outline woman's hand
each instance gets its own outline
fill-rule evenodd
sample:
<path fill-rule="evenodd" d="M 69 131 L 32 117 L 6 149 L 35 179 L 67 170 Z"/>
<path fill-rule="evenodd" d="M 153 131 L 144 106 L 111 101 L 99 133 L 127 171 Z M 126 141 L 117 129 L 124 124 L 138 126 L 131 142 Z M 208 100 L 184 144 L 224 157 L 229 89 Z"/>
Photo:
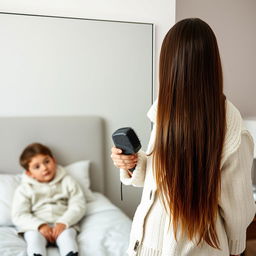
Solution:
<path fill-rule="evenodd" d="M 122 150 L 115 147 L 112 147 L 111 152 L 112 152 L 111 157 L 115 166 L 118 168 L 120 168 L 128 171 L 136 166 L 138 158 L 137 154 L 130 155 L 126 155 L 122 154 Z M 133 173 L 129 172 L 131 176 L 131 174 Z"/>
<path fill-rule="evenodd" d="M 62 223 L 56 223 L 52 230 L 52 235 L 55 240 L 56 240 L 61 233 L 66 229 L 66 225 Z"/>
<path fill-rule="evenodd" d="M 52 227 L 51 227 L 47 224 L 42 224 L 38 229 L 41 234 L 45 237 L 48 242 L 53 243 L 55 242 L 55 240 L 52 235 Z"/>

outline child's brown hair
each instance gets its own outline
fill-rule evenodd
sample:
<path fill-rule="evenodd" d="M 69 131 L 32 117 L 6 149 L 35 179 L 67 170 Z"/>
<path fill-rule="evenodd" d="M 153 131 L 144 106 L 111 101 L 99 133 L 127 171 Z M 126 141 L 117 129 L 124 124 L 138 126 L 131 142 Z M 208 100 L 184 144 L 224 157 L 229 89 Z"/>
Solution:
<path fill-rule="evenodd" d="M 53 158 L 54 158 L 52 153 L 50 149 L 46 146 L 42 144 L 38 143 L 32 143 L 25 148 L 20 156 L 20 157 L 19 161 L 21 166 L 26 170 L 30 169 L 29 168 L 29 164 L 33 157 L 40 154 L 49 156 Z"/>

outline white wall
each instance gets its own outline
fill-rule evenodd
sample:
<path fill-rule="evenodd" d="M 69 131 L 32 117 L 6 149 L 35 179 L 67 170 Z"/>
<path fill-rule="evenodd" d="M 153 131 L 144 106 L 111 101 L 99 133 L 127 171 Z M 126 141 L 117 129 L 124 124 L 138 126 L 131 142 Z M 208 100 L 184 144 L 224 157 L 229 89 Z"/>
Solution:
<path fill-rule="evenodd" d="M 176 20 L 178 21 L 185 18 L 194 17 L 198 17 L 206 21 L 211 26 L 215 33 L 218 41 L 223 66 L 224 76 L 224 91 L 226 95 L 238 108 L 244 118 L 251 117 L 256 117 L 256 74 L 256 4 L 256 0 L 227 0 L 223 1 L 219 0 L 214 1 L 210 0 L 178 0 L 176 6 Z"/>
<path fill-rule="evenodd" d="M 38 1 L 30 0 L 0 0 L 0 11 L 39 14 L 78 17 L 96 19 L 117 20 L 122 21 L 145 22 L 154 23 L 156 27 L 156 51 L 158 52 L 163 38 L 169 28 L 174 24 L 175 18 L 175 0 L 128 0 L 75 0 L 36 0 Z"/>
<path fill-rule="evenodd" d="M 155 63 L 157 67 L 160 46 L 163 38 L 170 26 L 174 24 L 175 16 L 175 0 L 153 0 L 149 1 L 143 0 L 138 1 L 134 0 L 127 1 L 119 0 L 95 0 L 91 1 L 79 0 L 75 1 L 59 0 L 42 0 L 38 1 L 30 0 L 4 0 L 6 1 L 0 0 L 1 12 L 11 12 L 33 14 L 64 16 L 98 19 L 143 22 L 155 23 L 155 50 L 156 54 Z M 125 199 L 123 203 L 120 200 L 119 191 L 118 172 L 113 166 L 109 157 L 110 153 L 107 153 L 106 171 L 107 175 L 106 182 L 106 194 L 115 204 L 120 206 L 131 218 L 140 199 L 140 191 L 135 188 L 124 188 L 124 195 Z M 56 103 L 62 111 L 60 115 L 77 115 L 88 114 L 88 109 L 86 109 L 86 105 L 81 105 L 79 111 L 71 105 L 67 110 L 66 105 L 58 95 L 58 93 L 53 91 L 53 95 L 45 95 L 45 101 L 56 98 Z M 40 109 L 40 106 L 37 106 L 37 110 L 45 115 L 52 115 L 50 109 Z M 16 102 L 20 106 L 18 113 L 24 113 L 25 107 L 22 110 L 22 102 Z M 1 115 L 8 115 L 8 109 L 4 110 L 1 110 Z M 127 109 L 127 113 L 123 113 L 124 115 L 128 114 L 129 109 Z M 38 88 L 39 91 L 44 88 Z M 18 87 L 16 91 L 20 91 Z M 84 106 L 84 113 L 82 110 Z M 15 88 L 12 89 L 16 92 Z"/>

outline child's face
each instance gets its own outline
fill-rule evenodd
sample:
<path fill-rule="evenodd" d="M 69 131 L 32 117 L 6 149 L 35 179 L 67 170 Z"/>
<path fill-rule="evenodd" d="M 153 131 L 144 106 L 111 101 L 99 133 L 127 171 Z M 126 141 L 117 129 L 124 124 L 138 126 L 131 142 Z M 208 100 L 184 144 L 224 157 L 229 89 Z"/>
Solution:
<path fill-rule="evenodd" d="M 27 169 L 26 174 L 30 176 L 40 182 L 47 182 L 51 181 L 54 177 L 55 176 L 57 167 L 56 168 L 56 163 L 55 159 L 47 155 L 44 155 L 40 154 L 35 156 L 30 160 L 28 171 Z"/>

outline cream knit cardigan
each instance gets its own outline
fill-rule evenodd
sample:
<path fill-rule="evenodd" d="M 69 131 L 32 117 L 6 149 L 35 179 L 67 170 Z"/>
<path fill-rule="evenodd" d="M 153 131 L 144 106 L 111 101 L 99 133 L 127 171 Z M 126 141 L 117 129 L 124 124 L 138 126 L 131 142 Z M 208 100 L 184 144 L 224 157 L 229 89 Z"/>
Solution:
<path fill-rule="evenodd" d="M 157 188 L 152 171 L 152 157 L 140 151 L 138 155 L 138 163 L 131 178 L 126 170 L 120 169 L 120 177 L 123 184 L 137 186 L 144 186 L 141 202 L 136 211 L 133 221 L 128 251 L 128 255 L 151 256 L 226 256 L 239 254 L 244 251 L 246 238 L 246 229 L 254 217 L 256 209 L 252 191 L 251 172 L 254 144 L 250 134 L 245 128 L 240 113 L 230 101 L 226 100 L 226 118 L 227 128 L 221 162 L 221 195 L 219 203 L 219 209 L 216 224 L 216 228 L 220 244 L 221 250 L 214 249 L 203 241 L 198 247 L 195 242 L 184 238 L 175 240 L 173 232 L 172 225 L 168 228 L 170 217 L 166 212 L 161 202 L 156 193 Z M 156 101 L 148 112 L 148 116 L 154 124 L 155 123 L 157 102 Z M 148 147 L 147 154 L 151 151 L 154 143 L 155 133 L 155 125 L 154 125 Z"/>
<path fill-rule="evenodd" d="M 12 215 L 12 219 L 19 232 L 24 232 L 30 230 L 38 230 L 38 227 L 44 223 L 52 224 L 57 223 L 62 223 L 66 224 L 67 228 L 73 226 L 78 230 L 78 226 L 76 225 L 81 218 L 85 215 L 86 207 L 86 201 L 82 190 L 76 181 L 69 175 L 68 175 L 63 167 L 58 166 L 56 174 L 52 181 L 45 183 L 40 182 L 29 176 L 24 173 L 22 177 L 22 181 L 18 188 L 16 189 L 13 200 Z"/>

